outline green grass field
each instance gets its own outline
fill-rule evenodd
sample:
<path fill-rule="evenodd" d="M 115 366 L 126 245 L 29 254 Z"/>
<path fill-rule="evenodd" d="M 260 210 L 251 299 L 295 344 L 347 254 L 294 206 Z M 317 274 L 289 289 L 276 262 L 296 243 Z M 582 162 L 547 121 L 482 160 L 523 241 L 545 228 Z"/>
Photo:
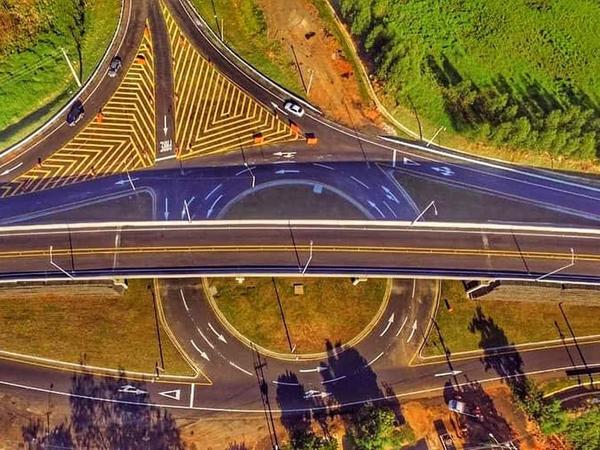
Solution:
<path fill-rule="evenodd" d="M 278 40 L 269 37 L 267 33 L 267 26 L 263 12 L 255 0 L 192 0 L 193 5 L 215 32 L 220 35 L 222 23 L 226 44 L 236 51 L 239 55 L 265 75 L 290 90 L 297 93 L 303 93 L 299 77 L 295 68 L 292 54 L 288 48 L 284 48 Z"/>
<path fill-rule="evenodd" d="M 107 292 L 91 295 L 81 294 L 76 287 L 66 288 L 59 292 L 41 292 L 34 296 L 11 296 L 10 291 L 0 291 L 0 350 L 74 363 L 79 363 L 85 354 L 86 365 L 139 372 L 154 373 L 155 363 L 160 362 L 152 296 L 147 287 L 149 280 L 131 280 L 127 291 L 122 295 Z M 192 371 L 162 329 L 161 334 L 166 373 L 178 375 L 193 375 Z"/>
<path fill-rule="evenodd" d="M 16 142 L 35 130 L 64 105 L 78 88 L 74 81 L 60 49 L 64 48 L 71 59 L 83 82 L 89 77 L 102 57 L 114 33 L 120 13 L 120 0 L 98 0 L 86 2 L 83 16 L 79 16 L 75 6 L 80 3 L 73 0 L 49 0 L 37 5 L 42 23 L 36 33 L 28 39 L 21 39 L 17 47 L 0 53 L 0 96 L 2 103 L 0 110 L 0 148 L 6 147 Z M 78 46 L 81 52 L 81 60 L 79 57 Z"/>
<path fill-rule="evenodd" d="M 441 298 L 449 301 L 453 311 L 448 311 L 442 302 L 435 318 L 446 346 L 452 352 L 477 350 L 483 347 L 493 347 L 560 339 L 559 333 L 554 322 L 558 324 L 564 336 L 569 337 L 570 333 L 557 302 L 525 302 L 486 300 L 484 296 L 480 301 L 466 299 L 462 282 L 452 281 L 443 281 Z M 600 306 L 592 306 L 565 303 L 562 305 L 576 336 L 600 335 Z M 438 333 L 434 327 L 428 337 L 423 352 L 425 356 L 442 355 L 443 351 Z"/>
<path fill-rule="evenodd" d="M 448 131 L 513 149 L 528 148 L 534 153 L 549 153 L 558 163 L 562 159 L 595 159 L 600 148 L 600 77 L 600 34 L 591 32 L 600 22 L 600 3 L 594 0 L 515 0 L 509 3 L 499 0 L 442 1 L 428 0 L 397 2 L 386 0 L 341 0 L 341 9 L 344 17 L 374 64 L 378 78 L 384 81 L 388 101 L 405 109 L 410 107 L 409 97 L 426 121 L 447 127 Z"/>
<path fill-rule="evenodd" d="M 275 278 L 276 289 L 272 278 L 247 278 L 243 284 L 238 284 L 234 279 L 217 278 L 209 280 L 209 284 L 216 287 L 218 292 L 215 298 L 217 306 L 228 322 L 240 333 L 255 343 L 270 350 L 283 353 L 289 353 L 290 349 L 277 300 L 279 294 L 292 344 L 296 346 L 296 354 L 326 352 L 325 341 L 329 340 L 334 344 L 338 342 L 345 343 L 359 334 L 373 319 L 383 301 L 386 288 L 386 280 L 371 279 L 356 286 L 352 286 L 350 279 L 322 278 L 305 278 L 297 279 Z M 305 291 L 303 296 L 293 295 L 293 282 L 303 283 Z"/>

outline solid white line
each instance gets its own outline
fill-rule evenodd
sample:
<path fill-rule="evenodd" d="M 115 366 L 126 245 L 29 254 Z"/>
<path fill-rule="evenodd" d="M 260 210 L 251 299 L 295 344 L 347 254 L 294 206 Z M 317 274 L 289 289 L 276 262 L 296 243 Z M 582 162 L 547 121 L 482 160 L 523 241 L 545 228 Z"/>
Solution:
<path fill-rule="evenodd" d="M 222 184 L 219 184 L 204 197 L 204 200 L 208 200 L 218 189 L 222 187 Z"/>
<path fill-rule="evenodd" d="M 183 304 L 187 312 L 189 312 L 189 308 L 187 304 L 186 300 L 184 296 L 183 291 L 184 290 L 180 289 L 180 293 Z"/>
<path fill-rule="evenodd" d="M 397 337 L 398 337 L 400 333 L 401 333 L 407 322 L 408 318 L 408 316 L 406 316 L 403 321 L 402 325 L 401 326 L 395 335 Z"/>
<path fill-rule="evenodd" d="M 195 386 L 195 385 L 193 382 L 190 387 L 190 397 L 189 408 L 193 408 L 194 404 Z"/>
<path fill-rule="evenodd" d="M 297 386 L 301 385 L 299 383 L 281 382 L 276 380 L 272 380 L 272 383 L 278 385 L 293 386 Z"/>
<path fill-rule="evenodd" d="M 199 327 L 196 327 L 196 329 L 201 336 L 209 346 L 212 349 L 216 348 L 214 346 L 207 338 L 200 329 Z"/>
<path fill-rule="evenodd" d="M 333 171 L 337 170 L 336 169 L 330 166 L 324 164 L 318 163 L 313 163 L 313 165 L 319 167 L 327 169 Z"/>
<path fill-rule="evenodd" d="M 20 163 L 16 165 L 9 169 L 4 170 L 1 174 L 0 172 L 0 176 L 3 176 L 8 174 L 12 172 L 20 167 L 25 163 L 21 162 Z"/>
<path fill-rule="evenodd" d="M 384 355 L 384 352 L 382 352 L 374 358 L 363 367 L 367 367 L 373 364 Z"/>
<path fill-rule="evenodd" d="M 354 176 L 350 176 L 350 178 L 367 189 L 370 189 L 370 187 L 360 180 Z"/>
<path fill-rule="evenodd" d="M 229 364 L 235 368 L 246 374 L 250 376 L 252 376 L 254 375 L 250 372 L 242 368 L 236 364 L 231 361 L 229 361 Z"/>
<path fill-rule="evenodd" d="M 555 233 L 566 234 L 571 233 L 579 235 L 585 234 L 596 237 L 600 235 L 600 228 L 519 225 L 490 223 L 446 222 L 417 222 L 412 225 L 412 221 L 395 221 L 385 220 L 377 221 L 355 220 L 312 220 L 302 219 L 298 220 L 262 219 L 260 220 L 210 220 L 176 221 L 141 221 L 133 222 L 121 221 L 99 222 L 86 222 L 66 224 L 11 225 L 0 228 L 0 233 L 24 231 L 44 231 L 55 230 L 59 233 L 66 233 L 67 228 L 74 232 L 81 230 L 91 230 L 92 232 L 119 227 L 123 227 L 141 231 L 160 230 L 167 228 L 179 228 L 216 230 L 226 228 L 248 229 L 261 227 L 284 228 L 291 226 L 295 228 L 309 227 L 315 229 L 320 226 L 324 229 L 348 229 L 357 227 L 368 230 L 396 231 L 401 230 L 411 231 L 468 232 L 479 234 L 485 231 L 501 234 L 521 233 L 525 235 L 545 237 Z M 564 237 L 576 237 L 574 236 L 560 236 Z"/>
<path fill-rule="evenodd" d="M 346 378 L 347 376 L 345 375 L 344 375 L 331 379 L 326 380 L 321 382 L 322 386 L 323 385 L 335 382 Z"/>

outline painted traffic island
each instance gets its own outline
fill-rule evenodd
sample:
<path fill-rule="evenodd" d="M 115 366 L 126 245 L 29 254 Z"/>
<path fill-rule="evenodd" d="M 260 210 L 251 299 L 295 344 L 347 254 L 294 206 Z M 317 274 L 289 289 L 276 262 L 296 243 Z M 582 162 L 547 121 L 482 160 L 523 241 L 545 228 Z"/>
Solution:
<path fill-rule="evenodd" d="M 389 280 L 371 279 L 355 285 L 348 278 L 247 278 L 243 279 L 227 278 L 204 279 L 204 288 L 211 305 L 222 323 L 229 331 L 248 346 L 255 347 L 262 353 L 285 359 L 318 359 L 326 357 L 326 343 L 340 343 L 344 348 L 355 345 L 370 332 L 379 321 L 389 299 L 390 285 Z"/>

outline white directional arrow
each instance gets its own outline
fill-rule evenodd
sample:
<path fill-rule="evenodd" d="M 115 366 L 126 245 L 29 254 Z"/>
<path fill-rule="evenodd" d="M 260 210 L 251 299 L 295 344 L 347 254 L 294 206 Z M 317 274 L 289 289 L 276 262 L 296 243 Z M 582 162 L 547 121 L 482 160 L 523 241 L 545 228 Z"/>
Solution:
<path fill-rule="evenodd" d="M 435 378 L 436 377 L 453 376 L 458 375 L 462 373 L 462 371 L 458 370 L 452 370 L 452 371 L 441 373 L 434 374 Z"/>
<path fill-rule="evenodd" d="M 296 174 L 301 172 L 298 170 L 290 169 L 292 170 L 285 169 L 281 169 L 277 171 L 274 173 L 282 175 L 287 174 Z"/>
<path fill-rule="evenodd" d="M 392 193 L 390 189 L 385 186 L 382 185 L 381 187 L 385 193 L 386 197 L 391 200 L 398 204 L 400 203 L 397 197 Z"/>
<path fill-rule="evenodd" d="M 207 354 L 199 348 L 193 340 L 190 340 L 191 343 L 194 348 L 200 353 L 201 357 L 208 361 L 210 361 L 210 360 Z"/>
<path fill-rule="evenodd" d="M 309 390 L 304 392 L 304 399 L 309 399 L 317 397 L 321 398 L 325 398 L 331 395 L 331 393 L 318 391 L 316 390 Z"/>
<path fill-rule="evenodd" d="M 406 342 L 409 343 L 412 339 L 416 331 L 417 327 L 417 321 L 416 319 L 411 328 L 411 332 Z"/>
<path fill-rule="evenodd" d="M 403 164 L 405 165 L 414 166 L 418 166 L 421 165 L 417 162 L 410 159 L 406 157 L 403 157 Z"/>
<path fill-rule="evenodd" d="M 181 397 L 181 390 L 179 389 L 169 391 L 159 392 L 159 395 L 172 399 L 179 401 Z"/>
<path fill-rule="evenodd" d="M 165 205 L 164 216 L 165 220 L 168 220 L 169 215 L 168 204 L 168 198 L 165 198 Z"/>
<path fill-rule="evenodd" d="M 132 394 L 137 395 L 147 394 L 147 391 L 142 390 L 132 385 L 122 385 L 118 390 L 118 392 L 123 393 L 128 393 Z"/>
<path fill-rule="evenodd" d="M 319 366 L 313 369 L 299 369 L 299 372 L 304 373 L 310 373 L 315 372 L 319 373 L 326 370 L 326 367 L 324 366 Z"/>
<path fill-rule="evenodd" d="M 395 313 L 392 313 L 387 322 L 387 324 L 384 330 L 381 332 L 380 337 L 384 336 L 394 322 Z"/>
<path fill-rule="evenodd" d="M 451 168 L 444 166 L 440 167 L 432 167 L 432 171 L 433 170 L 441 174 L 442 176 L 449 177 L 453 175 L 454 175 L 454 171 Z"/>
<path fill-rule="evenodd" d="M 224 336 L 217 331 L 209 321 L 208 325 L 212 332 L 217 336 L 218 340 L 219 340 L 226 344 L 227 342 Z"/>
<path fill-rule="evenodd" d="M 295 156 L 296 154 L 296 152 L 285 152 L 279 151 L 275 153 L 272 154 L 275 156 L 277 156 L 287 158 L 291 158 Z"/>
<path fill-rule="evenodd" d="M 224 195 L 219 195 L 215 200 L 207 212 L 207 218 L 209 218 L 211 216 L 214 209 L 216 205 L 220 200 L 223 196 Z"/>
<path fill-rule="evenodd" d="M 165 137 L 167 134 L 168 129 L 167 124 L 167 118 L 165 114 L 164 117 L 164 123 L 163 130 Z"/>

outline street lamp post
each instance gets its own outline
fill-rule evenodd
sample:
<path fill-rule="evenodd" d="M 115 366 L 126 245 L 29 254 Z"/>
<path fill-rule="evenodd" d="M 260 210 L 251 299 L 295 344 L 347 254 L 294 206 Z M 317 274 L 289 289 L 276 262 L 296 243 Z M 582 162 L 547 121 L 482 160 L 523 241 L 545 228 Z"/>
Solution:
<path fill-rule="evenodd" d="M 431 139 L 427 142 L 426 147 L 429 147 L 431 144 L 433 142 L 440 132 L 446 129 L 444 126 L 441 126 L 436 132 Z"/>
<path fill-rule="evenodd" d="M 435 205 L 435 201 L 431 201 L 425 209 L 411 222 L 411 226 L 415 224 L 431 207 L 433 207 L 435 216 L 439 215 L 437 209 Z"/>
<path fill-rule="evenodd" d="M 302 275 L 304 275 L 312 259 L 313 255 L 313 242 L 311 239 L 310 244 L 309 257 L 302 271 Z"/>

